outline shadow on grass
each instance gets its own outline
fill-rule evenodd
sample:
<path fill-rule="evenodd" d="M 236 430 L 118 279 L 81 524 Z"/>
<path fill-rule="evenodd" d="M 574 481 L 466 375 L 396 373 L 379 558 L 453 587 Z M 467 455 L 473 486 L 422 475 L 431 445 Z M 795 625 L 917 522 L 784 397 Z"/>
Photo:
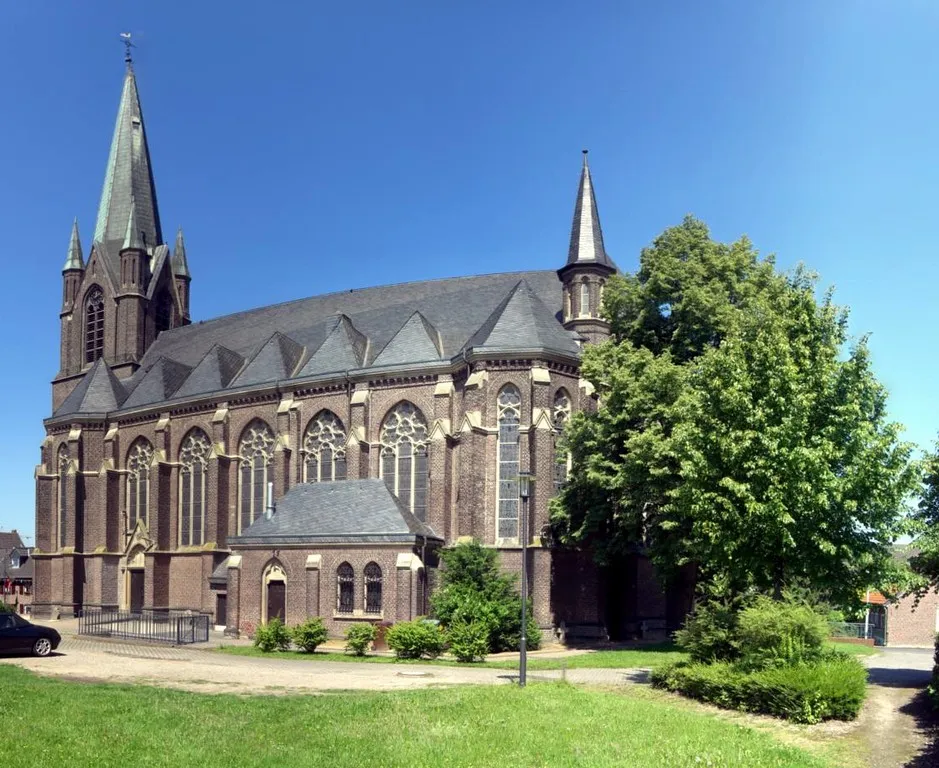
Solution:
<path fill-rule="evenodd" d="M 925 690 L 922 690 L 907 704 L 900 711 L 914 718 L 920 731 L 926 736 L 927 741 L 918 754 L 910 761 L 905 764 L 904 768 L 936 768 L 939 764 L 939 712 L 933 709 Z"/>

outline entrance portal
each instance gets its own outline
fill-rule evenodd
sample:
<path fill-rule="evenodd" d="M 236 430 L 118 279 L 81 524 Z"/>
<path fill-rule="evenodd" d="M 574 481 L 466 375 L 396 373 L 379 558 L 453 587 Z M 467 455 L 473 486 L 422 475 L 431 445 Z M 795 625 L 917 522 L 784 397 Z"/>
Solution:
<path fill-rule="evenodd" d="M 130 582 L 129 595 L 129 607 L 131 613 L 140 613 L 144 604 L 144 570 L 133 569 L 129 571 Z"/>
<path fill-rule="evenodd" d="M 281 581 L 270 581 L 267 586 L 267 621 L 277 618 L 284 622 L 285 614 L 285 582 Z"/>

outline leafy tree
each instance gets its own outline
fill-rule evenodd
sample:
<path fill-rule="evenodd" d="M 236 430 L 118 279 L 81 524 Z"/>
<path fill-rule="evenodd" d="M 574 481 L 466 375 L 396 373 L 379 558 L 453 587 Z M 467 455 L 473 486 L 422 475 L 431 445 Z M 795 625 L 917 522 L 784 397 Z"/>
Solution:
<path fill-rule="evenodd" d="M 908 532 L 914 536 L 914 553 L 908 562 L 909 569 L 900 568 L 895 581 L 901 585 L 900 590 L 922 596 L 931 589 L 939 589 L 939 441 L 922 461 L 922 472 L 919 504 L 912 517 Z"/>
<path fill-rule="evenodd" d="M 431 597 L 433 614 L 447 630 L 455 623 L 482 624 L 488 633 L 488 645 L 491 652 L 514 650 L 519 647 L 521 620 L 521 601 L 515 576 L 500 571 L 497 551 L 483 547 L 478 541 L 459 543 L 440 552 L 445 567 L 442 571 L 441 586 Z M 537 648 L 540 642 L 540 635 L 529 601 L 527 639 L 529 648 Z"/>
<path fill-rule="evenodd" d="M 885 391 L 873 375 L 865 339 L 847 349 L 847 313 L 833 304 L 830 293 L 817 300 L 815 277 L 801 268 L 790 274 L 778 273 L 772 260 L 761 260 L 746 237 L 730 245 L 713 242 L 704 223 L 689 217 L 642 251 L 638 274 L 610 279 L 603 305 L 611 326 L 611 340 L 585 350 L 582 372 L 599 393 L 599 409 L 572 418 L 565 441 L 574 461 L 570 481 L 554 503 L 551 519 L 561 542 L 594 545 L 602 562 L 645 547 L 666 581 L 684 564 L 695 564 L 702 580 L 722 582 L 732 595 L 752 589 L 781 595 L 786 586 L 808 583 L 824 589 L 835 599 L 850 602 L 886 568 L 904 497 L 916 483 L 910 445 L 899 441 L 900 426 L 886 421 Z"/>

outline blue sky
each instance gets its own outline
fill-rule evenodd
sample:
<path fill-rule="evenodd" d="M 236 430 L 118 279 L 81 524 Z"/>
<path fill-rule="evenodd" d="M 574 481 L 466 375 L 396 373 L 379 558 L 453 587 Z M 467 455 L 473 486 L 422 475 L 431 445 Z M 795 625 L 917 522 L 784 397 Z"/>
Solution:
<path fill-rule="evenodd" d="M 5 302 L 6 362 L 0 398 L 7 405 L 0 451 L 0 527 L 33 532 L 33 473 L 51 400 L 49 382 L 57 370 L 61 268 L 75 215 L 88 253 L 123 71 L 119 31 L 132 30 L 138 43 L 135 59 L 166 237 L 183 225 L 191 269 L 193 319 L 344 288 L 445 276 L 561 266 L 565 253 L 582 148 L 589 148 L 607 249 L 623 269 L 634 269 L 640 248 L 688 212 L 706 220 L 720 240 L 745 234 L 786 268 L 803 260 L 851 311 L 852 333 L 869 333 L 877 373 L 891 390 L 890 415 L 908 426 L 907 438 L 928 446 L 939 427 L 933 330 L 939 325 L 935 223 L 939 192 L 938 7 L 932 0 L 845 0 L 617 2 L 375 2 L 339 3 L 32 0 L 0 7 L 0 227 L 8 289 Z"/>

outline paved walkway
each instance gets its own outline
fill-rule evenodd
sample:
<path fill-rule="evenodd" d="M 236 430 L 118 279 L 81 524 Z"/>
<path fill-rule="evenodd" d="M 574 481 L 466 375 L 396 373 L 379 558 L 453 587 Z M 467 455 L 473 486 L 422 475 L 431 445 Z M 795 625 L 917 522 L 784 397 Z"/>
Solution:
<path fill-rule="evenodd" d="M 0 662 L 15 664 L 40 674 L 76 680 L 141 683 L 212 693 L 305 693 L 330 690 L 394 690 L 453 684 L 495 684 L 515 682 L 518 676 L 511 670 L 444 666 L 273 659 L 224 655 L 213 651 L 66 637 L 55 655 L 45 658 L 7 658 Z M 642 680 L 642 670 L 578 669 L 566 671 L 566 679 L 579 683 L 617 684 Z M 538 671 L 529 674 L 531 680 L 560 679 L 561 671 Z"/>

